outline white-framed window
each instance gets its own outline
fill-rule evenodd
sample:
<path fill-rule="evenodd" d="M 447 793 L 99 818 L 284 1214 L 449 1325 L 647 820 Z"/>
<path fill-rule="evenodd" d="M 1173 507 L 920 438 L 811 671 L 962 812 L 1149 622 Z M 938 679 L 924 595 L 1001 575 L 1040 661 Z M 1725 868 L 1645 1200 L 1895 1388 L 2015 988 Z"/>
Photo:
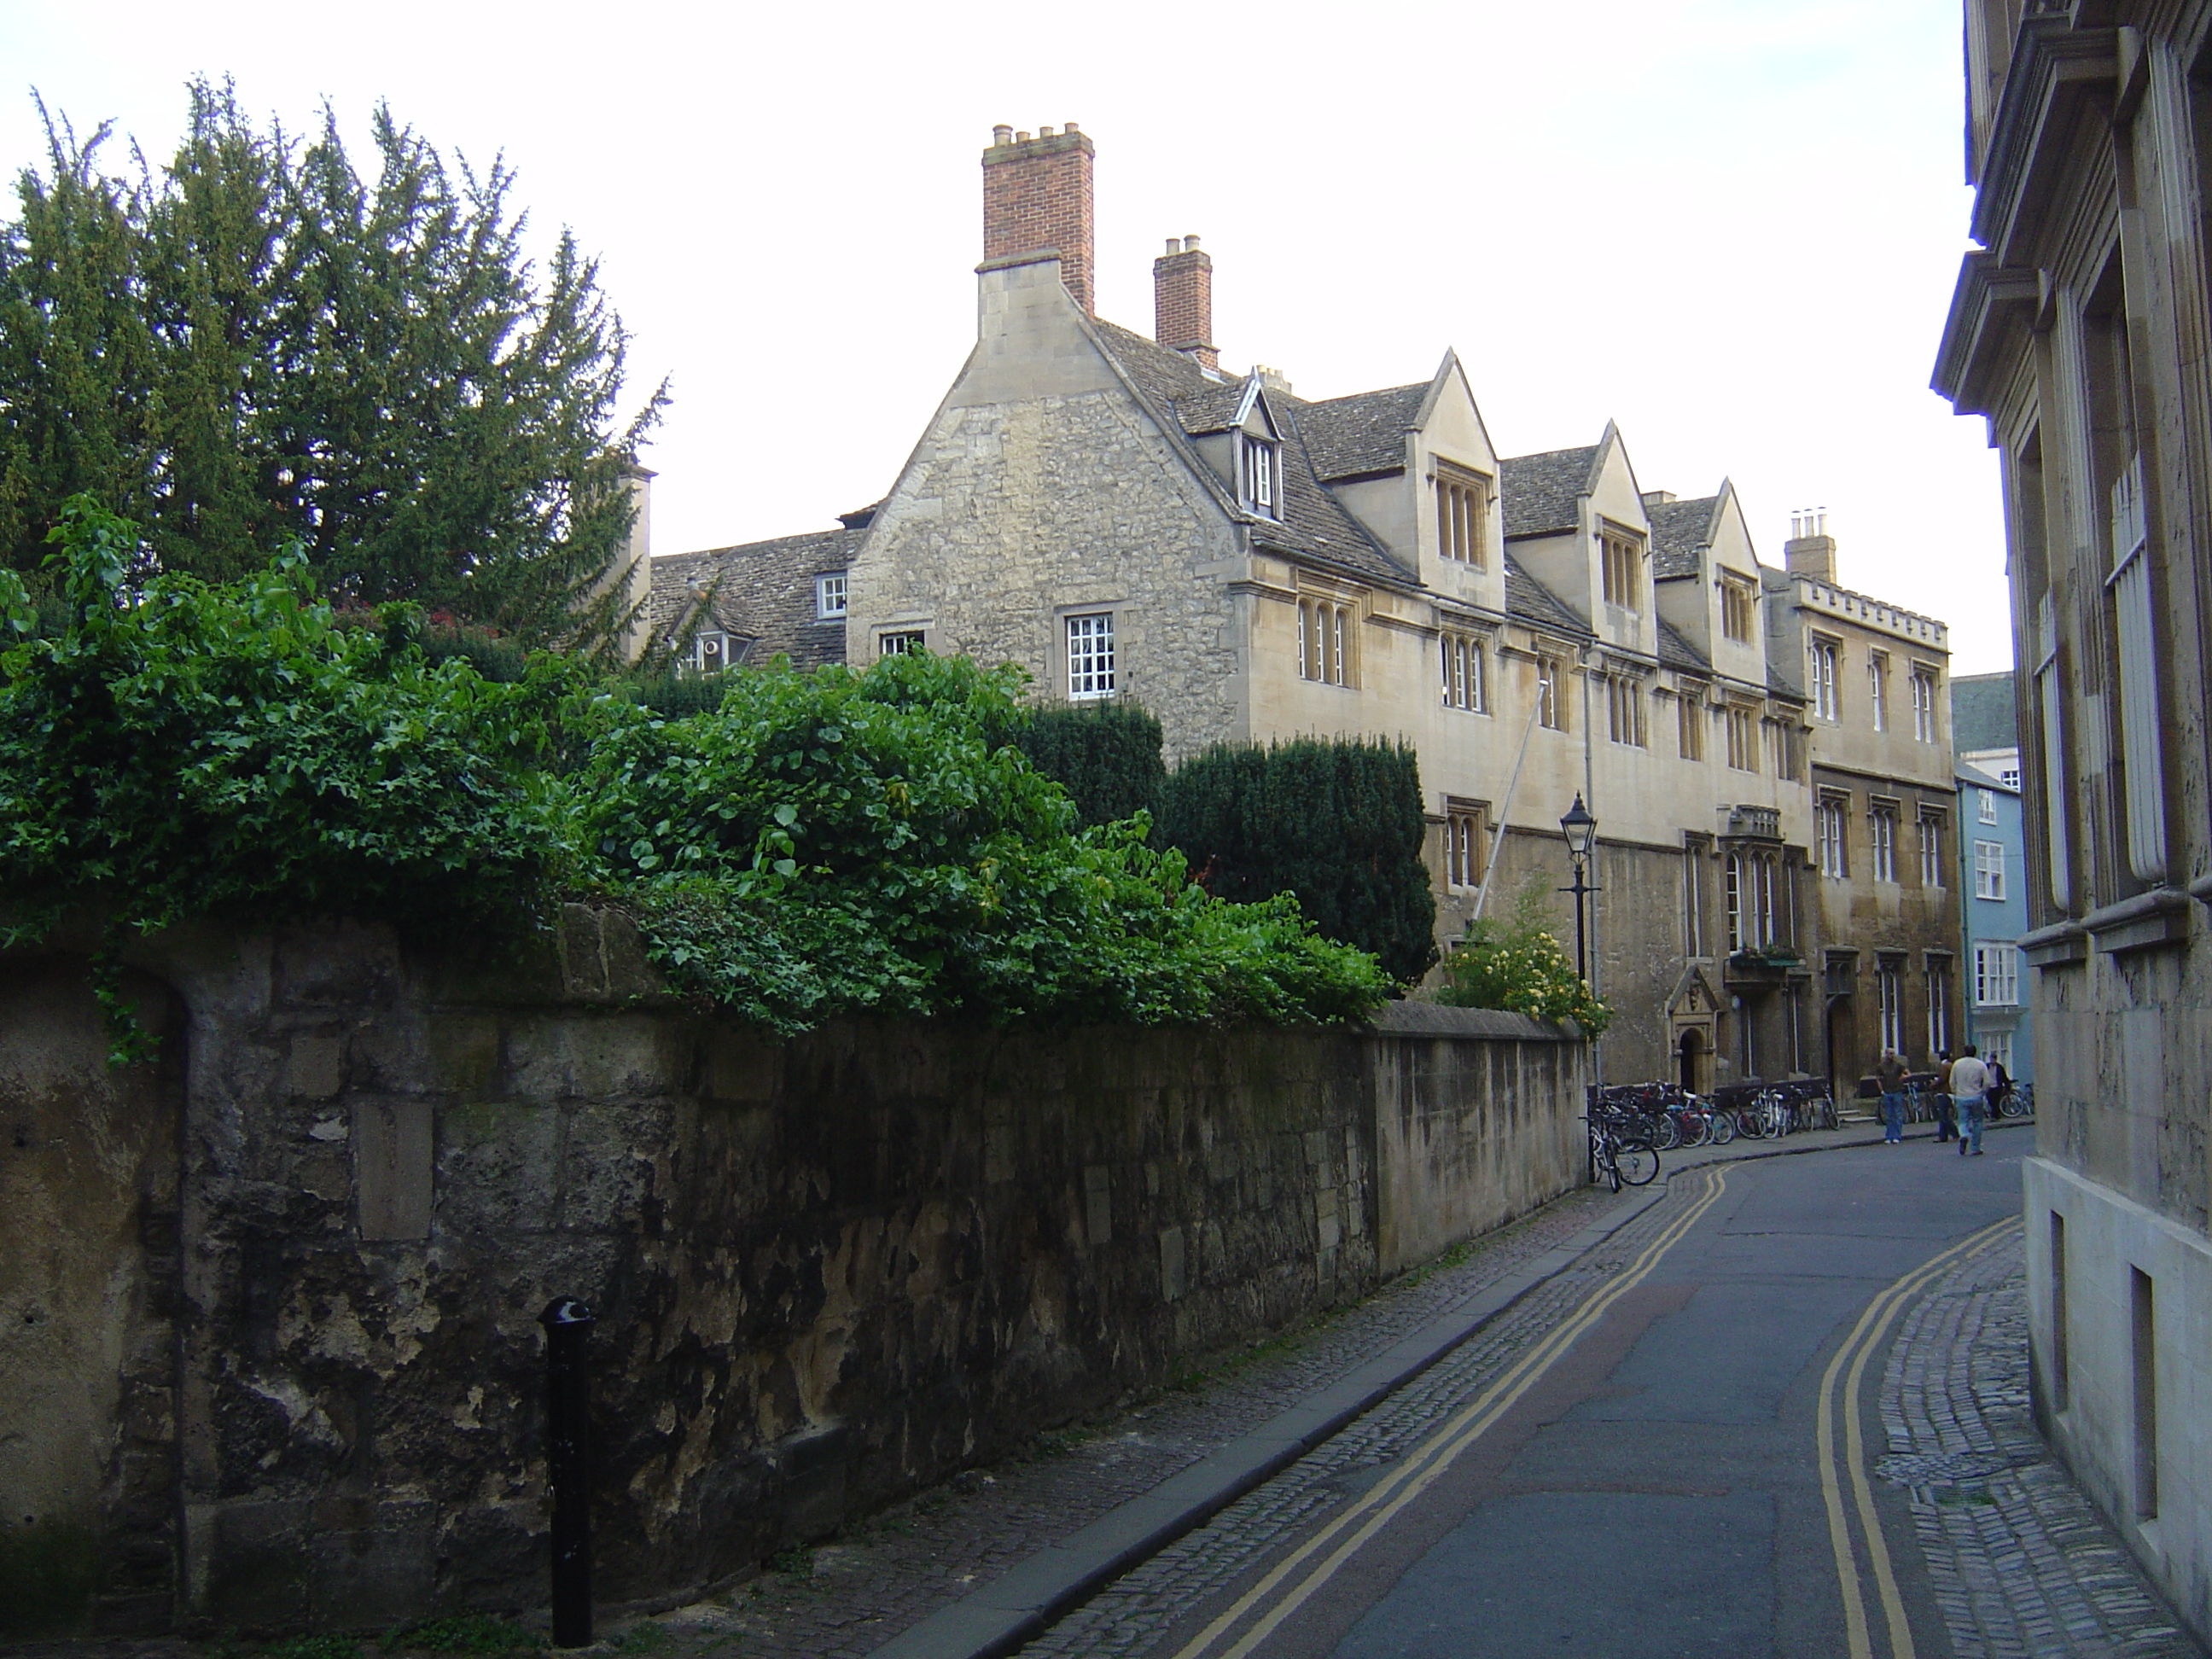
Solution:
<path fill-rule="evenodd" d="M 1888 659 L 1886 653 L 1877 652 L 1869 653 L 1869 702 L 1873 729 L 1879 732 L 1887 731 L 1887 683 L 1888 672 Z"/>
<path fill-rule="evenodd" d="M 1644 698 L 1639 684 L 1626 676 L 1609 675 L 1606 680 L 1609 740 L 1616 744 L 1641 747 L 1646 745 Z"/>
<path fill-rule="evenodd" d="M 1980 1006 L 2018 1006 L 2018 946 L 2009 942 L 1978 943 L 1974 948 L 1976 1002 Z"/>
<path fill-rule="evenodd" d="M 703 674 L 719 672 L 729 666 L 731 653 L 728 635 L 724 630 L 702 629 L 695 634 L 682 665 L 691 672 Z"/>
<path fill-rule="evenodd" d="M 1878 881 L 1893 882 L 1897 880 L 1894 844 L 1899 814 L 1893 806 L 1875 805 L 1869 811 L 1869 858 L 1873 878 Z"/>
<path fill-rule="evenodd" d="M 1738 578 L 1723 575 L 1720 580 L 1722 618 L 1724 635 L 1733 641 L 1747 643 L 1752 640 L 1755 610 L 1754 590 L 1753 585 Z"/>
<path fill-rule="evenodd" d="M 1298 659 L 1301 678 L 1318 683 L 1343 686 L 1353 684 L 1350 653 L 1354 637 L 1355 615 L 1348 605 L 1330 601 L 1308 599 L 1299 603 Z"/>
<path fill-rule="evenodd" d="M 1838 720 L 1838 703 L 1837 689 L 1838 647 L 1832 641 L 1814 639 L 1808 646 L 1808 675 L 1815 718 L 1832 722 Z"/>
<path fill-rule="evenodd" d="M 1471 805 L 1451 804 L 1447 806 L 1445 827 L 1446 874 L 1448 884 L 1454 889 L 1471 890 L 1480 886 L 1483 874 L 1486 844 L 1485 811 L 1481 807 Z"/>
<path fill-rule="evenodd" d="M 1442 701 L 1444 707 L 1480 713 L 1489 712 L 1485 645 L 1479 637 L 1447 631 L 1440 635 Z"/>
<path fill-rule="evenodd" d="M 1538 657 L 1536 665 L 1537 723 L 1548 729 L 1565 731 L 1564 701 L 1559 695 L 1561 666 L 1556 659 Z"/>
<path fill-rule="evenodd" d="M 1899 965 L 1892 960 L 1881 960 L 1875 969 L 1877 1008 L 1882 1048 L 1903 1053 L 1905 1045 L 1902 1032 L 1902 973 Z"/>
<path fill-rule="evenodd" d="M 1732 951 L 1762 949 L 1775 943 L 1778 936 L 1778 860 L 1771 854 L 1737 850 L 1726 858 L 1724 876 L 1729 951 Z"/>
<path fill-rule="evenodd" d="M 848 613 L 848 573 L 841 571 L 818 574 L 815 580 L 817 617 L 819 620 L 842 619 Z"/>
<path fill-rule="evenodd" d="M 1705 757 L 1705 729 L 1707 719 L 1703 694 L 1700 689 L 1693 686 L 1683 686 L 1677 696 L 1678 750 L 1681 759 L 1701 762 Z"/>
<path fill-rule="evenodd" d="M 1640 611 L 1643 589 L 1644 557 L 1640 542 L 1633 534 L 1608 526 L 1600 532 L 1603 597 L 1607 604 L 1632 611 Z"/>
<path fill-rule="evenodd" d="M 1998 775 L 2000 781 L 2006 787 L 2017 790 L 2021 787 L 2021 770 L 2018 765 L 2001 769 Z"/>
<path fill-rule="evenodd" d="M 1942 850 L 1945 836 L 1945 820 L 1938 814 L 1923 812 L 1918 820 L 1920 882 L 1924 889 L 1940 889 L 1945 885 Z"/>
<path fill-rule="evenodd" d="M 1995 824 L 1998 823 L 1996 793 L 1986 789 L 1977 789 L 1978 822 L 1986 824 Z"/>
<path fill-rule="evenodd" d="M 1929 1053 L 1934 1057 L 1952 1046 L 1950 1019 L 1951 967 L 1948 959 L 1930 957 L 1926 964 Z"/>
<path fill-rule="evenodd" d="M 926 641 L 925 629 L 886 631 L 878 635 L 878 656 L 883 657 L 918 652 L 925 649 Z"/>
<path fill-rule="evenodd" d="M 1484 475 L 1439 465 L 1434 481 L 1437 507 L 1439 554 L 1442 558 L 1480 566 L 1486 562 L 1486 538 L 1492 482 Z"/>
<path fill-rule="evenodd" d="M 1244 505 L 1264 516 L 1279 519 L 1281 488 L 1279 447 L 1273 440 L 1250 434 L 1240 434 L 1240 489 Z"/>
<path fill-rule="evenodd" d="M 2014 1066 L 2014 1033 L 2010 1031 L 1993 1031 L 1977 1033 L 1982 1058 L 1991 1066 L 2002 1066 L 2009 1075 Z"/>
<path fill-rule="evenodd" d="M 1845 835 L 1846 801 L 1835 799 L 1822 799 L 1814 807 L 1815 838 L 1819 866 L 1823 876 L 1841 880 L 1848 875 Z"/>
<path fill-rule="evenodd" d="M 1723 711 L 1728 767 L 1735 769 L 1753 773 L 1758 771 L 1758 730 L 1753 714 L 1747 708 L 1731 707 Z"/>
<path fill-rule="evenodd" d="M 1116 687 L 1116 662 L 1113 613 L 1103 612 L 1071 616 L 1065 618 L 1067 665 L 1067 696 L 1072 699 L 1094 699 L 1114 696 Z"/>
<path fill-rule="evenodd" d="M 1978 899 L 2002 901 L 2006 896 L 2006 849 L 2002 842 L 1977 840 L 1974 843 L 1974 866 L 1975 896 Z"/>
<path fill-rule="evenodd" d="M 1916 667 L 1911 676 L 1915 738 L 1921 743 L 1932 744 L 1937 741 L 1936 705 L 1937 682 L 1933 670 Z"/>

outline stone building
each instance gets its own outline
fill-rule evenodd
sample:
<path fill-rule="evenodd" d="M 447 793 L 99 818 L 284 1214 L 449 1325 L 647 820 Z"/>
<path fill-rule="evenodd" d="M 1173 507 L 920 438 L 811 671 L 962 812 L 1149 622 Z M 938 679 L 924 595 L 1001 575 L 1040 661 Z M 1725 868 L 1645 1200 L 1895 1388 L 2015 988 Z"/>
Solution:
<path fill-rule="evenodd" d="M 2203 906 L 2212 897 L 2207 645 L 2212 605 L 2204 550 L 2212 544 L 2212 241 L 2205 172 L 2212 150 L 2212 3 L 2039 5 L 1972 0 L 1966 5 L 1969 169 L 1976 191 L 1972 235 L 1937 358 L 1934 384 L 1961 412 L 1982 415 L 1999 457 L 2006 508 L 2031 926 L 2020 942 L 2037 1031 L 2038 1146 L 2024 1176 L 2033 1379 L 2039 1419 L 2075 1472 L 2200 1636 L 2212 1636 L 2212 941 Z"/>
<path fill-rule="evenodd" d="M 1579 793 L 1599 820 L 1591 945 L 1596 986 L 1618 1012 L 1601 1062 L 1613 1079 L 1677 1076 L 1697 1085 L 1826 1068 L 1811 975 L 1823 913 L 1809 884 L 1813 803 L 1799 643 L 1778 659 L 1765 615 L 1778 575 L 1762 568 L 1733 489 L 1689 501 L 1641 486 L 1618 429 L 1587 447 L 1501 458 L 1460 361 L 1449 351 L 1426 380 L 1336 398 L 1304 399 L 1272 368 L 1224 369 L 1212 315 L 1212 257 L 1195 237 L 1171 239 L 1154 263 L 1155 321 L 1151 338 L 1092 314 L 1091 140 L 1078 130 L 1000 130 L 982 158 L 985 217 L 976 344 L 884 500 L 830 533 L 686 556 L 655 577 L 664 627 L 677 625 L 720 571 L 716 625 L 763 642 L 815 627 L 796 573 L 769 589 L 748 577 L 805 541 L 817 582 L 843 552 L 844 653 L 855 663 L 915 647 L 1026 665 L 1043 701 L 1132 697 L 1161 718 L 1170 763 L 1213 743 L 1308 735 L 1405 738 L 1419 752 L 1441 945 L 1530 884 L 1556 890 L 1570 878 L 1559 821 Z"/>
<path fill-rule="evenodd" d="M 1954 836 L 1956 802 L 1949 722 L 1948 631 L 1943 623 L 1839 585 L 1835 538 L 1826 533 L 1824 514 L 1801 514 L 1784 548 L 1785 569 L 1767 572 L 1766 629 L 1776 661 L 1801 664 L 1811 728 L 1812 847 L 1820 954 L 1822 1047 L 1834 1078 L 1848 1081 L 1872 1074 L 1883 1048 L 1893 1048 L 1922 1067 L 1959 1044 L 1959 896 Z"/>

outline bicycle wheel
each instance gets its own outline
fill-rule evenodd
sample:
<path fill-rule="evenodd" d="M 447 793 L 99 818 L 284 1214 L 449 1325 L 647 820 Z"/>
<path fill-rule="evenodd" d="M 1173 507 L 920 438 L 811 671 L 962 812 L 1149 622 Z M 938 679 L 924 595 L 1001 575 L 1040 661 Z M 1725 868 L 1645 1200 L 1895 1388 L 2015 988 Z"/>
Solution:
<path fill-rule="evenodd" d="M 1734 1114 L 1725 1109 L 1717 1108 L 1711 1112 L 1710 1138 L 1715 1146 L 1727 1146 L 1732 1142 L 1737 1133 L 1737 1126 Z"/>
<path fill-rule="evenodd" d="M 1671 1113 L 1661 1113 L 1647 1126 L 1646 1138 L 1656 1148 L 1672 1149 L 1680 1144 L 1680 1127 Z"/>
<path fill-rule="evenodd" d="M 1648 1144 L 1636 1139 L 1621 1142 L 1614 1150 L 1613 1165 L 1618 1181 L 1631 1186 L 1640 1187 L 1648 1183 L 1656 1177 L 1659 1168 L 1659 1154 Z"/>

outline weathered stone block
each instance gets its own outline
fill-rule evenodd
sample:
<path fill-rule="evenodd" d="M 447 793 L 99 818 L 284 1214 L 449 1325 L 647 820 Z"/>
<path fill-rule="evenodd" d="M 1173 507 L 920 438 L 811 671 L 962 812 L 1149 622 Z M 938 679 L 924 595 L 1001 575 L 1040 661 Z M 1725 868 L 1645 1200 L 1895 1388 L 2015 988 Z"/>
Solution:
<path fill-rule="evenodd" d="M 436 1174 L 438 1224 L 442 1230 L 480 1232 L 541 1231 L 553 1225 L 560 1186 L 562 1115 L 556 1109 L 538 1104 L 474 1103 L 446 1107 L 439 1115 Z"/>
<path fill-rule="evenodd" d="M 428 1236 L 434 1206 L 434 1109 L 427 1100 L 357 1102 L 353 1110 L 352 1139 L 357 1229 L 363 1241 L 422 1239 Z"/>
<path fill-rule="evenodd" d="M 295 1097 L 307 1100 L 326 1100 L 337 1095 L 346 1085 L 346 1041 L 343 1035 L 295 1032 L 290 1037 L 286 1073 L 286 1091 Z"/>

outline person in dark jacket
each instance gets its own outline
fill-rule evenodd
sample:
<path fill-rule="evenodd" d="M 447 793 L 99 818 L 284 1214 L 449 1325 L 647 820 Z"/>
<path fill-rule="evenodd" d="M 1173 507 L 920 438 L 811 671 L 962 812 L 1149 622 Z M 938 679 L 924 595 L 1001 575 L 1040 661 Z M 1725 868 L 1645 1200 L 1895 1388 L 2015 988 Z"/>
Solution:
<path fill-rule="evenodd" d="M 1893 1049 L 1885 1049 L 1881 1056 L 1876 1071 L 1881 1090 L 1881 1115 L 1885 1130 L 1885 1141 L 1889 1144 L 1901 1144 L 1904 1110 L 1905 1103 L 1904 1079 L 1909 1071 L 1904 1057 Z"/>

